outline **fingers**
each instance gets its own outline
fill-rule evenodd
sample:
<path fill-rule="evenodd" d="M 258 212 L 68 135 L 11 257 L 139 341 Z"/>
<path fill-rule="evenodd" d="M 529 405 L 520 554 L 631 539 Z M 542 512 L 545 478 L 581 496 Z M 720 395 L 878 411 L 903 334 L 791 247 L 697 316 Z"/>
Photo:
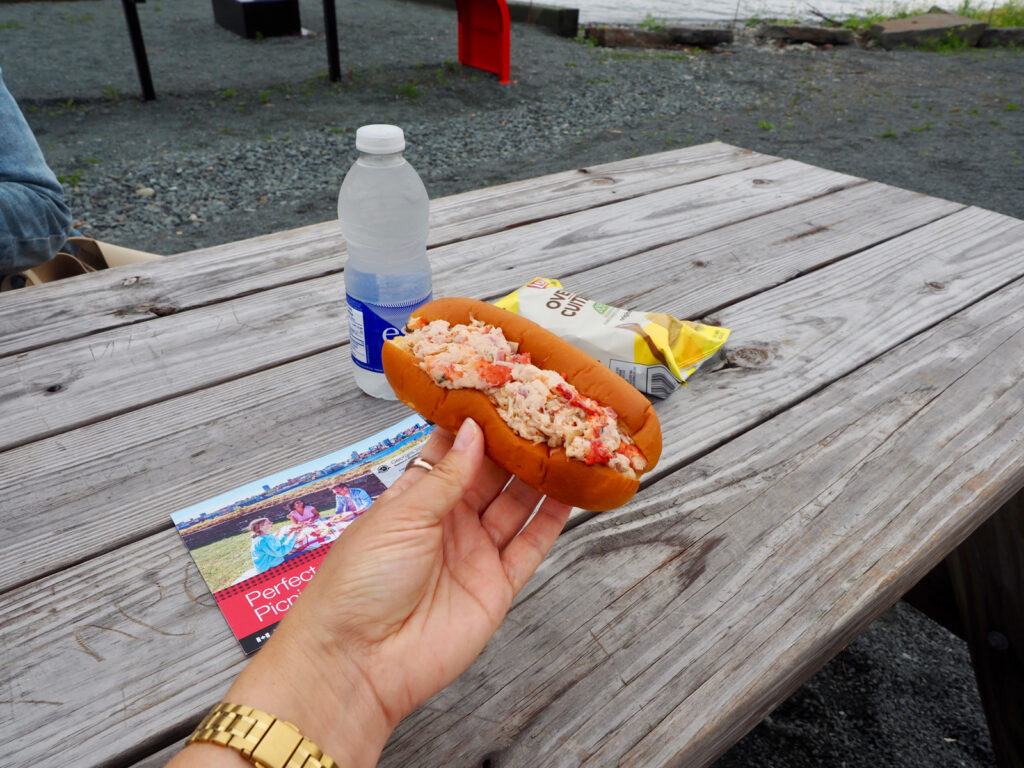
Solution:
<path fill-rule="evenodd" d="M 447 431 L 436 426 L 421 450 L 420 457 L 432 465 L 439 462 L 450 449 L 455 437 Z M 426 470 L 409 466 L 396 481 L 379 497 L 379 501 L 389 500 L 407 490 Z"/>
<path fill-rule="evenodd" d="M 441 427 L 435 426 L 430 437 L 423 447 L 420 457 L 432 465 L 441 461 L 451 448 L 455 437 L 454 435 Z"/>
<path fill-rule="evenodd" d="M 484 464 L 484 441 L 481 429 L 472 419 L 466 419 L 454 439 L 449 450 L 431 471 L 417 471 L 415 480 L 402 495 L 400 500 L 394 496 L 390 499 L 403 517 L 427 524 L 434 523 L 444 518 L 473 488 L 478 479 Z"/>
<path fill-rule="evenodd" d="M 481 517 L 481 524 L 498 550 L 503 549 L 514 537 L 527 521 L 543 495 L 516 477 L 505 491 L 493 501 Z"/>
<path fill-rule="evenodd" d="M 468 508 L 477 516 L 503 490 L 511 475 L 485 456 L 477 481 L 467 493 L 465 498 Z M 439 439 L 435 441 L 432 436 L 421 452 L 421 458 L 434 466 L 441 461 L 452 445 L 455 436 L 439 427 L 435 429 L 435 434 L 440 433 Z M 418 468 L 406 473 L 410 476 L 410 481 L 414 481 L 426 469 Z"/>
<path fill-rule="evenodd" d="M 465 499 L 467 508 L 476 516 L 499 494 L 508 482 L 511 475 L 485 456 L 477 481 L 467 493 Z M 452 434 L 438 427 L 422 450 L 420 457 L 431 465 L 435 465 L 440 462 L 451 448 L 455 438 Z M 401 487 L 397 481 L 392 487 L 402 491 L 415 482 L 426 469 L 421 467 L 410 467 L 401 478 Z"/>
<path fill-rule="evenodd" d="M 547 498 L 541 505 L 535 516 L 502 552 L 501 559 L 514 593 L 518 593 L 533 574 L 551 547 L 567 521 L 571 509 L 569 505 Z"/>

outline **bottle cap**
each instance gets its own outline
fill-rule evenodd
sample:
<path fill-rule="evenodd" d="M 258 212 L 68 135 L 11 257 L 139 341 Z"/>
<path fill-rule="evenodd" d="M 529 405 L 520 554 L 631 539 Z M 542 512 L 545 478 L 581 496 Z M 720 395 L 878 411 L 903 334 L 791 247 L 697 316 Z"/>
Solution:
<path fill-rule="evenodd" d="M 359 152 L 374 154 L 391 154 L 403 151 L 405 147 L 404 131 L 398 126 L 383 124 L 371 124 L 358 128 L 356 134 L 356 147 Z"/>

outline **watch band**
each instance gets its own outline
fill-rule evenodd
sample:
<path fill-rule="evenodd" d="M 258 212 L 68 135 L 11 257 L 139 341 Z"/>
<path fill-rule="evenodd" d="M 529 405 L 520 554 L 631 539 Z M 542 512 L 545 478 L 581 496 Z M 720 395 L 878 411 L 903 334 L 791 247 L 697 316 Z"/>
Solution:
<path fill-rule="evenodd" d="M 296 726 L 260 710 L 246 706 L 222 702 L 214 707 L 199 724 L 186 743 L 212 743 L 235 750 L 259 768 L 337 768 L 336 763 L 319 749 L 314 743 L 302 736 Z"/>

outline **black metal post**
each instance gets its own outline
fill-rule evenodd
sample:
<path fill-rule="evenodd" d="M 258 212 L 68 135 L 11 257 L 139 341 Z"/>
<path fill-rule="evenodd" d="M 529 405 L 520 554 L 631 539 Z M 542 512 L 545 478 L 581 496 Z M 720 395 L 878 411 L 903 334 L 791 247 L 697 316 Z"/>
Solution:
<path fill-rule="evenodd" d="M 135 61 L 143 96 L 146 101 L 155 100 L 156 97 L 151 75 L 140 23 L 136 7 L 137 0 L 122 0 L 122 3 L 131 41 Z"/>
<path fill-rule="evenodd" d="M 330 81 L 337 82 L 341 80 L 341 74 L 338 41 L 335 0 L 323 0 L 325 32 Z"/>

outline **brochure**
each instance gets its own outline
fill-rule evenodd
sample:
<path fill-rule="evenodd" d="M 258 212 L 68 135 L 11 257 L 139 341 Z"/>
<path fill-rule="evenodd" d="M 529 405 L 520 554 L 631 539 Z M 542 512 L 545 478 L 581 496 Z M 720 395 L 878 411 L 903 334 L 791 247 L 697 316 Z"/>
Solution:
<path fill-rule="evenodd" d="M 317 570 L 334 540 L 385 491 L 417 455 L 433 426 L 417 415 L 345 448 L 241 486 L 172 514 L 172 520 L 228 623 L 246 654 L 251 654 L 263 644 Z"/>

